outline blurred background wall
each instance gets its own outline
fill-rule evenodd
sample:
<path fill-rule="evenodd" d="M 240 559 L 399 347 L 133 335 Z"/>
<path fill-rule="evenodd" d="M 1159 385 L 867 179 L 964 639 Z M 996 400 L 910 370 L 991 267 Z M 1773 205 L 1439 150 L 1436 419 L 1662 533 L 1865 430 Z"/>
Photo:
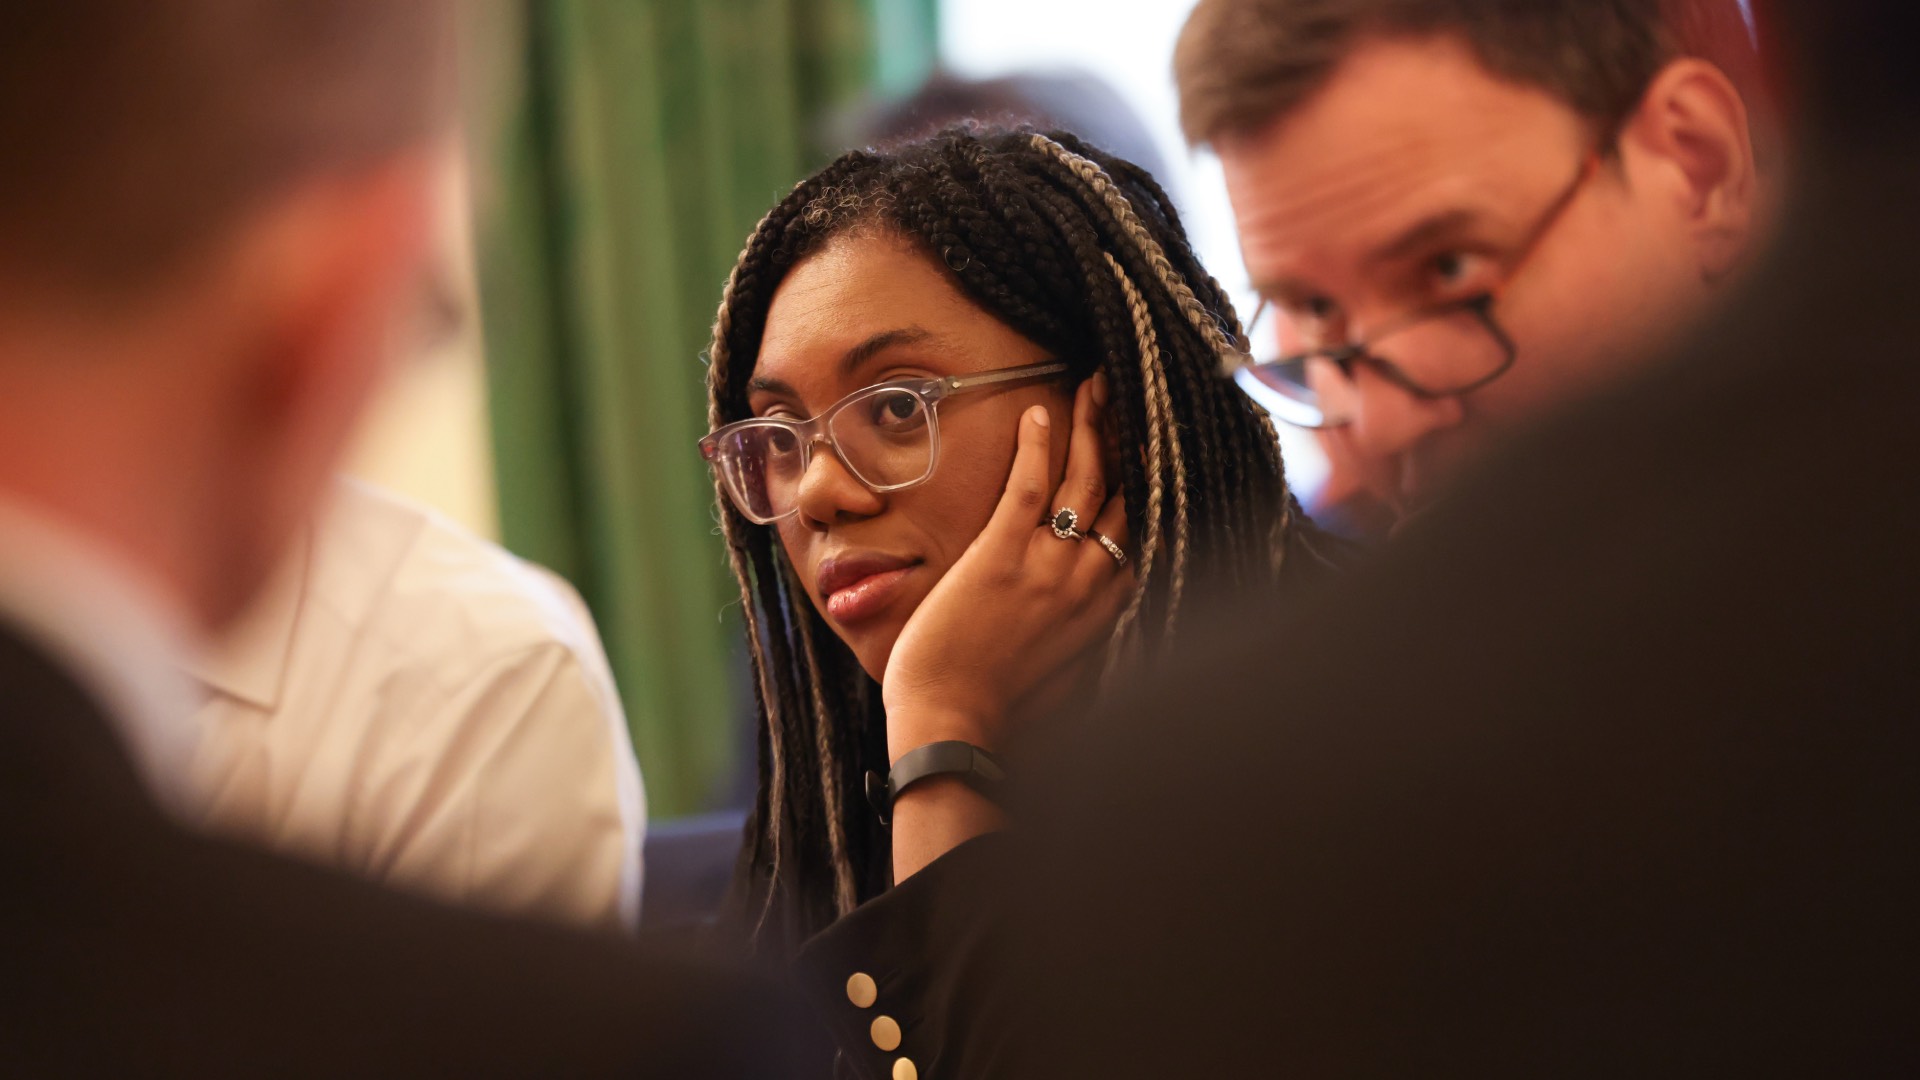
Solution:
<path fill-rule="evenodd" d="M 706 429 L 702 355 L 725 276 L 751 226 L 793 184 L 846 147 L 878 113 L 913 96 L 929 78 L 974 81 L 1012 75 L 1097 83 L 1143 132 L 1211 270 L 1239 298 L 1245 282 L 1215 164 L 1180 140 L 1169 64 L 1175 37 L 1194 0 L 474 0 L 478 92 L 466 155 L 449 161 L 442 245 L 460 329 L 445 345 L 407 367 L 365 433 L 354 471 L 426 502 L 575 582 L 597 617 L 625 700 L 656 821 L 739 803 L 749 782 L 751 692 L 741 651 L 738 602 L 715 531 L 711 484 L 693 446 Z M 1314 482 L 1312 442 L 1287 445 L 1296 483 Z"/>

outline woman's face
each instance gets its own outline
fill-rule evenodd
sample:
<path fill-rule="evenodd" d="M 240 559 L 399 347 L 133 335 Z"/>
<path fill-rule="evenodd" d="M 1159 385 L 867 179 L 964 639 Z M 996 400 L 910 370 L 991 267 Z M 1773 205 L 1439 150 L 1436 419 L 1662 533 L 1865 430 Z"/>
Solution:
<path fill-rule="evenodd" d="M 894 644 L 912 613 L 988 522 L 1001 494 L 1014 456 L 1017 423 L 1024 410 L 1038 403 L 1049 407 L 1053 432 L 1070 432 L 1073 383 L 1062 377 L 953 395 L 938 404 L 939 453 L 933 476 L 917 487 L 881 494 L 866 489 L 831 453 L 815 452 L 798 489 L 798 512 L 776 523 L 780 541 L 815 606 L 875 680 L 882 678 Z M 836 237 L 794 266 L 775 292 L 750 386 L 752 413 L 808 419 L 865 386 L 900 377 L 960 375 L 1036 363 L 1053 358 L 965 297 L 926 254 L 896 234 L 861 230 Z M 1066 440 L 1056 437 L 1050 450 L 1056 483 L 1064 467 Z"/>

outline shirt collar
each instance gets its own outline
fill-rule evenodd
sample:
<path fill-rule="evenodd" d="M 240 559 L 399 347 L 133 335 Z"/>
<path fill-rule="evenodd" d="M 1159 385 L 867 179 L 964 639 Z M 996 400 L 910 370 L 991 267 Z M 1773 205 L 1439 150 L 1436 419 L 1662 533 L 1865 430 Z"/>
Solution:
<path fill-rule="evenodd" d="M 178 816 L 191 817 L 197 808 L 189 771 L 199 736 L 193 717 L 194 694 L 184 671 L 198 647 L 184 603 L 130 559 L 45 508 L 0 496 L 0 617 L 38 644 L 78 683 L 93 694 L 159 803 Z"/>
<path fill-rule="evenodd" d="M 310 570 L 311 538 L 303 535 L 291 557 L 234 626 L 215 645 L 189 660 L 185 670 L 208 690 L 247 703 L 270 714 L 278 709 L 289 665 L 295 629 L 306 592 Z"/>

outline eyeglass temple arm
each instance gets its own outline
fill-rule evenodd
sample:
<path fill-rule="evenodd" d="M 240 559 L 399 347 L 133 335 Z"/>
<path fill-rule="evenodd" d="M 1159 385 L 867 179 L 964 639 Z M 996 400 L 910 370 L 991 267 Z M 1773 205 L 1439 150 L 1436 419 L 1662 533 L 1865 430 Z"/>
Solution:
<path fill-rule="evenodd" d="M 1066 372 L 1070 367 L 1064 362 L 1050 362 L 985 373 L 972 376 L 950 376 L 943 381 L 949 392 L 953 392 L 1010 381 L 1033 378 L 1046 375 Z"/>

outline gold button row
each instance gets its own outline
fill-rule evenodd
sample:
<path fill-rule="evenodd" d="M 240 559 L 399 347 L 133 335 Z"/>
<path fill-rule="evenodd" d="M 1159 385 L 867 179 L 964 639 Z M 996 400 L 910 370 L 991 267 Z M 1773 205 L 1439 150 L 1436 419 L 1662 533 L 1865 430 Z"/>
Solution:
<path fill-rule="evenodd" d="M 902 1032 L 897 1022 L 889 1016 L 880 1015 L 873 1020 L 870 1027 L 870 1038 L 881 1051 L 892 1052 L 900 1047 L 902 1040 Z M 871 976 L 864 973 L 855 973 L 847 980 L 846 991 L 849 1001 L 859 1009 L 871 1008 L 877 1001 L 877 984 Z M 919 1075 L 916 1064 L 909 1058 L 901 1057 L 895 1060 L 892 1071 L 892 1080 L 918 1080 Z"/>

